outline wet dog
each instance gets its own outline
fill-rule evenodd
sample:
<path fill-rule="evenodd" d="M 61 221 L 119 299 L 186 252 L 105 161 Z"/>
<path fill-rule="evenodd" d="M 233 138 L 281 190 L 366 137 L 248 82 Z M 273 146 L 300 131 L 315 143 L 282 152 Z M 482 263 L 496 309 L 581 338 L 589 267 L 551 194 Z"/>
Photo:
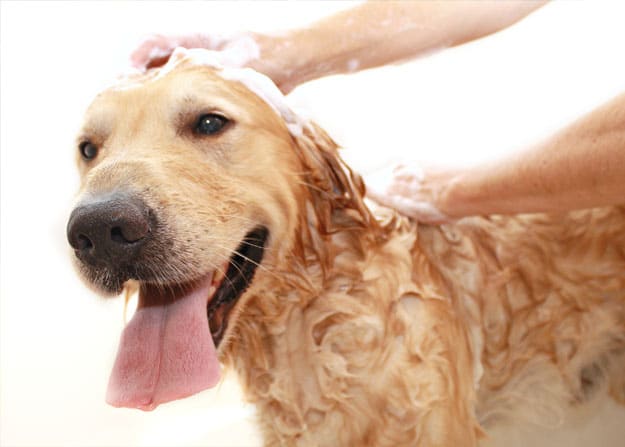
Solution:
<path fill-rule="evenodd" d="M 392 211 L 365 203 L 365 184 L 340 160 L 335 143 L 315 124 L 298 119 L 268 80 L 250 70 L 224 69 L 204 51 L 177 51 L 166 66 L 129 78 L 99 95 L 90 107 L 77 142 L 78 163 L 82 179 L 78 203 L 70 217 L 67 230 L 79 273 L 92 288 L 108 296 L 138 290 L 138 308 L 122 335 L 107 394 L 111 405 L 150 409 L 214 386 L 220 378 L 220 362 L 235 370 L 249 399 L 259 407 L 259 421 L 266 445 L 421 446 L 475 445 L 486 431 L 501 424 L 541 423 L 546 416 L 557 419 L 601 394 L 625 402 L 625 208 L 604 208 L 556 215 L 474 218 L 439 227 L 422 225 Z"/>

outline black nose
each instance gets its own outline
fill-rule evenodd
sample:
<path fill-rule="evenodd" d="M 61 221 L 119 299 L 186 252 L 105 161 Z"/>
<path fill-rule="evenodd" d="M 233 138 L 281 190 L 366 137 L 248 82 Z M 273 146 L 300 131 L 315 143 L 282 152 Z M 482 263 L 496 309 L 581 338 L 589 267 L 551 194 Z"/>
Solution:
<path fill-rule="evenodd" d="M 70 244 L 74 249 L 78 258 L 84 262 L 96 266 L 104 265 L 114 267 L 130 263 L 136 258 L 150 234 L 150 210 L 142 200 L 132 195 L 116 194 L 84 202 L 75 208 L 70 216 L 67 228 L 67 236 Z"/>

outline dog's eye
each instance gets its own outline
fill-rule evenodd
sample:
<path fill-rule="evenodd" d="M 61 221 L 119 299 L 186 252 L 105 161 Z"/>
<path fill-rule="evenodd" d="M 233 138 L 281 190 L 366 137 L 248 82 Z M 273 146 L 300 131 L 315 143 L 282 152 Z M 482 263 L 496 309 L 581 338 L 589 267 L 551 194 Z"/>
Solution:
<path fill-rule="evenodd" d="M 214 114 L 206 114 L 201 116 L 200 116 L 195 127 L 195 131 L 200 134 L 205 135 L 213 135 L 221 131 L 226 125 L 229 121 L 224 117 L 220 115 Z"/>
<path fill-rule="evenodd" d="M 87 160 L 91 160 L 97 156 L 98 152 L 98 148 L 92 143 L 88 141 L 87 141 L 80 143 L 79 148 L 81 154 L 83 158 Z"/>

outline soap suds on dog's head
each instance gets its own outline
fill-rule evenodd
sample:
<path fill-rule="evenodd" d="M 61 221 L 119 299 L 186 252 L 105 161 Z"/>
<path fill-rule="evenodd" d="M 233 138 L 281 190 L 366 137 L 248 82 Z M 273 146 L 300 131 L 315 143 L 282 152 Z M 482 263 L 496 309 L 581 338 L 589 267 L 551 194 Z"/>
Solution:
<path fill-rule="evenodd" d="M 192 49 L 176 48 L 166 64 L 159 70 L 158 77 L 162 77 L 178 66 L 182 62 L 187 62 L 196 65 L 208 66 L 217 70 L 217 74 L 225 79 L 241 83 L 272 107 L 284 120 L 292 136 L 300 136 L 308 121 L 294 112 L 288 103 L 287 99 L 270 78 L 250 68 L 242 68 L 241 65 L 259 55 L 253 51 L 259 51 L 249 42 L 239 44 L 223 51 L 213 51 L 202 49 Z"/>

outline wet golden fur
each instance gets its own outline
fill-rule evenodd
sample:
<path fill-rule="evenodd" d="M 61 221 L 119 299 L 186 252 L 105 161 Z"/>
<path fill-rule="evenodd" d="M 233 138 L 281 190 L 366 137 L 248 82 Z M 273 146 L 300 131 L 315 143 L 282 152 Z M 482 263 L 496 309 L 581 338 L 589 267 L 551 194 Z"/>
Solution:
<path fill-rule="evenodd" d="M 221 359 L 237 372 L 248 399 L 256 404 L 266 446 L 472 446 L 498 423 L 557 424 L 569 408 L 583 405 L 603 390 L 623 404 L 625 400 L 625 208 L 596 209 L 555 216 L 542 215 L 467 219 L 439 227 L 421 225 L 384 208 L 373 211 L 364 200 L 364 183 L 343 164 L 333 141 L 319 128 L 309 124 L 300 136 L 291 136 L 281 118 L 265 103 L 239 84 L 221 79 L 210 68 L 182 65 L 166 75 L 142 78 L 134 85 L 111 89 L 100 95 L 91 106 L 81 138 L 95 140 L 102 148 L 96 161 L 80 164 L 83 195 L 125 188 L 135 191 L 157 212 L 174 241 L 160 274 L 164 282 L 181 281 L 221 266 L 252 225 L 266 224 L 271 235 L 264 261 L 230 321 L 231 328 L 219 350 Z M 187 131 L 197 114 L 216 109 L 235 124 L 215 138 L 197 138 Z"/>

